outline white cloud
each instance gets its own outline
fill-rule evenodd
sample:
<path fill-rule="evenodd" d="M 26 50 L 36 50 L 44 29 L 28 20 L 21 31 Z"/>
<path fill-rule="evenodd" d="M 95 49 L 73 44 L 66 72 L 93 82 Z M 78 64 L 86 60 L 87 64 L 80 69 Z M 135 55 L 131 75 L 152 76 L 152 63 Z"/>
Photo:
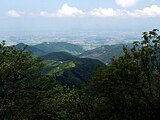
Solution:
<path fill-rule="evenodd" d="M 122 9 L 115 9 L 115 10 L 112 8 L 102 8 L 94 9 L 88 13 L 92 16 L 99 17 L 153 17 L 160 16 L 160 6 L 154 5 L 152 5 L 152 6 L 141 9 L 137 9 L 131 12 L 131 11 L 124 10 Z"/>
<path fill-rule="evenodd" d="M 7 15 L 11 17 L 21 17 L 21 13 L 20 13 L 15 10 L 11 10 L 7 12 Z"/>
<path fill-rule="evenodd" d="M 77 9 L 79 8 L 72 7 L 67 4 L 63 4 L 62 8 L 59 10 L 58 9 L 57 16 L 61 17 L 66 16 L 75 16 L 84 15 L 85 13 L 81 10 Z"/>
<path fill-rule="evenodd" d="M 99 8 L 98 9 L 94 9 L 89 13 L 93 16 L 102 17 L 108 17 L 117 16 L 117 12 L 111 8 Z"/>
<path fill-rule="evenodd" d="M 117 17 L 124 16 L 122 17 L 127 16 L 131 13 L 129 11 L 120 9 L 115 9 L 115 10 L 112 8 L 97 8 L 99 9 L 94 9 L 88 13 L 92 16 L 99 17 Z"/>
<path fill-rule="evenodd" d="M 87 16 L 100 17 L 155 17 L 160 16 L 160 6 L 156 5 L 152 5 L 152 6 L 141 9 L 137 9 L 132 11 L 130 11 L 123 9 L 104 8 L 96 8 L 88 12 L 83 12 L 83 11 L 78 9 L 74 7 L 70 7 L 68 4 L 64 4 L 60 10 L 59 10 L 55 13 L 50 13 L 45 11 L 41 11 L 40 14 L 40 16 L 47 17 L 74 17 L 85 16 L 83 17 Z M 12 14 L 15 13 L 14 11 Z M 19 16 L 18 14 L 17 17 Z"/>
<path fill-rule="evenodd" d="M 118 5 L 124 8 L 133 6 L 140 0 L 115 0 L 115 1 L 117 4 Z"/>
<path fill-rule="evenodd" d="M 50 13 L 46 11 L 42 11 L 40 12 L 40 16 L 49 17 L 67 17 L 82 16 L 86 14 L 81 10 L 77 8 L 69 6 L 68 4 L 63 4 L 63 7 L 62 5 L 61 9 L 58 10 L 57 13 Z"/>
<path fill-rule="evenodd" d="M 154 5 L 152 5 L 152 6 L 144 8 L 141 10 L 138 9 L 134 11 L 134 12 L 129 14 L 130 16 L 139 17 L 153 17 L 160 16 L 160 6 Z"/>

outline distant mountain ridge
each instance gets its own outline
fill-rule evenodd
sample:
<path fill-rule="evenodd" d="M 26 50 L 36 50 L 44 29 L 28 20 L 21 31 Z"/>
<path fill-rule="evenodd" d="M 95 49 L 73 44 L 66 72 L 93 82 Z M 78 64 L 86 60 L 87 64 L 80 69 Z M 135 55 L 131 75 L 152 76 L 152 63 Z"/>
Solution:
<path fill-rule="evenodd" d="M 65 42 L 45 42 L 40 44 L 28 46 L 26 50 L 31 51 L 33 54 L 33 56 L 41 56 L 45 55 L 49 53 L 56 52 L 67 52 L 73 55 L 78 55 L 82 53 L 83 51 L 84 53 L 84 49 L 81 46 Z M 18 44 L 14 46 L 19 49 L 23 48 L 23 47 L 27 44 L 21 43 Z"/>
<path fill-rule="evenodd" d="M 132 44 L 124 44 L 108 45 L 104 45 L 100 47 L 90 50 L 85 51 L 81 46 L 64 42 L 45 42 L 40 44 L 29 46 L 25 49 L 32 52 L 34 57 L 35 57 L 41 56 L 48 55 L 48 57 L 51 57 L 53 53 L 55 54 L 59 52 L 63 52 L 60 54 L 64 54 L 65 58 L 66 56 L 66 54 L 77 55 L 81 58 L 88 58 L 100 60 L 102 62 L 106 64 L 109 64 L 111 62 L 111 58 L 115 57 L 119 57 L 119 56 L 123 55 L 123 45 L 127 45 L 129 49 L 132 47 Z M 20 49 L 24 47 L 26 45 L 22 43 L 20 43 L 16 45 L 16 48 L 20 48 Z M 75 59 L 75 56 L 67 56 L 70 57 L 73 59 Z M 58 58 L 58 54 L 54 56 L 57 56 Z M 45 56 L 46 58 L 47 58 L 47 56 Z M 54 59 L 56 59 L 55 57 Z"/>
<path fill-rule="evenodd" d="M 28 46 L 25 51 L 31 51 L 33 55 L 33 56 L 38 57 L 36 56 L 41 56 L 47 54 L 46 52 L 40 49 L 33 46 Z M 15 45 L 16 48 L 21 49 L 25 47 L 27 45 L 23 43 L 18 43 L 20 44 Z"/>
<path fill-rule="evenodd" d="M 66 52 L 67 52 L 74 55 L 82 54 L 80 53 L 84 52 L 84 50 L 81 46 L 65 42 L 45 42 L 40 44 L 34 45 L 34 47 L 44 51 L 47 53 L 56 52 L 63 52 L 61 51 Z"/>
<path fill-rule="evenodd" d="M 123 45 L 127 45 L 129 49 L 130 47 L 131 49 L 132 44 L 117 44 L 115 45 L 104 45 L 100 47 L 96 48 L 95 49 L 86 51 L 79 55 L 79 57 L 84 58 L 90 58 L 99 60 L 104 63 L 107 64 L 111 62 L 111 58 L 115 57 L 119 57 L 119 56 L 123 55 Z"/>

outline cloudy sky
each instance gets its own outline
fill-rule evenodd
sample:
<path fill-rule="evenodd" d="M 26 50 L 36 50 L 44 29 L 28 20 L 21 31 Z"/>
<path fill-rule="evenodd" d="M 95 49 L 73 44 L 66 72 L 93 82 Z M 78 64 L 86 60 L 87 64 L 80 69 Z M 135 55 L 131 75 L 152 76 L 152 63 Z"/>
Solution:
<path fill-rule="evenodd" d="M 27 31 L 49 30 L 56 31 L 144 31 L 149 30 L 155 28 L 160 28 L 160 0 L 0 0 L 0 31 L 22 31 L 20 30 Z"/>

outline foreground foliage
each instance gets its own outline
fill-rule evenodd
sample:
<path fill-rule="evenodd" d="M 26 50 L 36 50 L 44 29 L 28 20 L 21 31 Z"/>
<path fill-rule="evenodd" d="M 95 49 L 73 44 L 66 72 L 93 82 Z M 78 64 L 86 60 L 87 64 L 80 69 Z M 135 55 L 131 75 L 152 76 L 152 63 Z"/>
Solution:
<path fill-rule="evenodd" d="M 113 59 L 112 65 L 106 70 L 99 71 L 95 77 L 93 85 L 100 94 L 98 94 L 101 102 L 101 106 L 102 119 L 106 118 L 127 120 L 132 119 L 158 119 L 160 110 L 160 76 L 160 37 L 157 33 L 156 29 L 149 32 L 143 32 L 143 41 L 139 42 L 140 41 L 134 42 L 133 48 L 129 51 L 125 45 L 123 49 L 124 51 L 124 55 L 118 59 Z"/>

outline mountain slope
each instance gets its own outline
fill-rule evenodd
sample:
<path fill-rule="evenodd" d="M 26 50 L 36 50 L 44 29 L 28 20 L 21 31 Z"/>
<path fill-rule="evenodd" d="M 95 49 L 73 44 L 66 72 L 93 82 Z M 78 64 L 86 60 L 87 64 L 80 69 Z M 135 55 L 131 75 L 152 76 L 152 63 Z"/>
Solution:
<path fill-rule="evenodd" d="M 105 45 L 98 48 L 94 48 L 96 49 L 86 51 L 80 55 L 78 55 L 82 58 L 88 58 L 97 59 L 101 61 L 106 64 L 110 63 L 111 62 L 111 58 L 115 56 L 116 57 L 123 55 L 123 46 L 122 44 L 118 44 L 116 45 Z M 127 44 L 128 47 L 131 48 L 131 44 Z"/>
<path fill-rule="evenodd" d="M 83 52 L 84 52 L 83 48 L 81 46 L 77 45 L 64 42 L 46 42 L 39 44 L 33 46 L 35 47 L 46 52 L 46 53 L 57 52 L 63 51 L 66 52 L 70 53 L 74 55 L 77 55 L 82 53 Z"/>
<path fill-rule="evenodd" d="M 96 68 L 98 65 L 102 67 L 103 68 L 107 67 L 101 62 L 100 61 L 87 58 L 83 58 L 81 59 L 80 59 L 76 61 L 74 61 L 76 65 L 74 66 L 76 67 L 73 67 L 64 71 L 63 75 L 59 76 L 58 79 L 59 79 L 61 84 L 66 84 L 70 86 L 80 87 L 80 86 L 85 84 L 92 80 L 93 75 L 94 77 L 94 73 L 96 70 Z"/>
<path fill-rule="evenodd" d="M 61 61 L 74 60 L 78 58 L 79 57 L 77 57 L 66 52 L 51 52 L 53 53 L 48 53 L 48 54 L 41 57 L 45 60 L 50 60 Z"/>
<path fill-rule="evenodd" d="M 31 51 L 33 55 L 33 56 L 38 57 L 36 56 L 41 56 L 47 54 L 46 52 L 33 46 L 28 46 L 26 49 L 26 51 Z M 18 44 L 14 46 L 19 49 L 23 49 L 26 45 L 27 44 L 21 43 Z"/>
<path fill-rule="evenodd" d="M 51 74 L 56 76 L 56 80 L 58 80 L 58 82 L 64 85 L 74 86 L 78 88 L 79 87 L 82 85 L 86 84 L 87 82 L 91 80 L 94 73 L 96 69 L 97 64 L 98 65 L 104 68 L 106 67 L 103 63 L 98 60 L 96 60 L 88 58 L 79 58 L 70 54 L 63 52 L 57 52 L 55 53 L 51 53 L 44 56 L 43 57 L 44 61 L 45 59 L 46 66 L 45 70 L 45 74 Z"/>

